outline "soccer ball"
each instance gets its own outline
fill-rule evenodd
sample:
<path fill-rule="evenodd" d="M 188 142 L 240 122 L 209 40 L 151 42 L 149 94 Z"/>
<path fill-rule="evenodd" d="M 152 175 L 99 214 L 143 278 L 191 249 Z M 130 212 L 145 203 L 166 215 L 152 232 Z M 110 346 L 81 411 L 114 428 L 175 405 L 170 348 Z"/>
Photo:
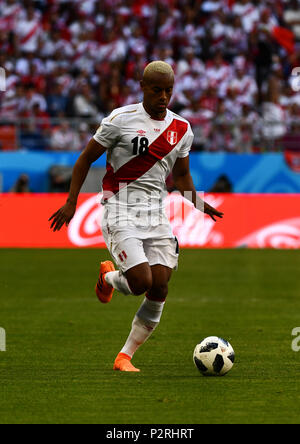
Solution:
<path fill-rule="evenodd" d="M 216 336 L 212 336 L 205 339 L 195 347 L 193 358 L 196 366 L 201 373 L 205 376 L 223 376 L 229 372 L 233 366 L 235 357 L 234 351 L 231 345 L 225 340 Z"/>

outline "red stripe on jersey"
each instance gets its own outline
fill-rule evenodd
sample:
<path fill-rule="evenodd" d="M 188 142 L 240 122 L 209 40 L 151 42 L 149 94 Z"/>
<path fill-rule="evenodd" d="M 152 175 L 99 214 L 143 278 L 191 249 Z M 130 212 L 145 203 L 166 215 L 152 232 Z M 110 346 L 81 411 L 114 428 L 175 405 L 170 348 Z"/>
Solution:
<path fill-rule="evenodd" d="M 148 171 L 156 164 L 156 162 L 161 160 L 169 154 L 178 144 L 186 133 L 189 125 L 183 121 L 174 119 L 167 129 L 149 146 L 149 150 L 147 154 L 137 156 L 132 159 L 121 167 L 114 173 L 112 166 L 108 163 L 107 166 L 107 172 L 103 180 L 103 193 L 107 192 L 115 194 L 120 191 L 120 184 L 127 185 L 143 176 Z M 170 133 L 177 133 L 176 145 L 170 143 L 168 139 L 172 141 L 168 135 Z M 110 196 L 106 196 L 106 198 L 104 193 L 104 200 L 107 200 Z"/>

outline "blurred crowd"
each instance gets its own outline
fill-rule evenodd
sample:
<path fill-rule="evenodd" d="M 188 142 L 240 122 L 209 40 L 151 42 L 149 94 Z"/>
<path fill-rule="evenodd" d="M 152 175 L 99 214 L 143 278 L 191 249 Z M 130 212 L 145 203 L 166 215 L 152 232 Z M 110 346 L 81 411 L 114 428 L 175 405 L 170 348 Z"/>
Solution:
<path fill-rule="evenodd" d="M 149 61 L 160 59 L 172 64 L 176 75 L 176 83 L 170 108 L 190 121 L 195 134 L 194 150 L 246 152 L 282 149 L 291 139 L 296 140 L 300 131 L 300 77 L 297 69 L 300 65 L 300 0 L 159 0 L 72 0 L 0 0 L 0 66 L 6 70 L 6 91 L 0 94 L 0 125 L 17 122 L 21 147 L 31 149 L 44 147 L 55 150 L 82 150 L 102 119 L 115 108 L 142 100 L 139 82 L 144 68 Z"/>

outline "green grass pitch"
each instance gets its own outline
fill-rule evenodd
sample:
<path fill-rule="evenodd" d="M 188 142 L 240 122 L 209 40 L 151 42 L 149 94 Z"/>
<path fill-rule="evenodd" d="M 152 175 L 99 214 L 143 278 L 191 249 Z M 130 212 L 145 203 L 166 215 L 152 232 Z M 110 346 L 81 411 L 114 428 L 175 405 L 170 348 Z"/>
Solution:
<path fill-rule="evenodd" d="M 181 252 L 179 272 L 174 273 L 170 286 L 170 291 L 161 324 L 150 339 L 136 354 L 133 363 L 142 370 L 139 374 L 112 372 L 113 360 L 126 340 L 133 317 L 142 298 L 115 294 L 111 303 L 105 306 L 99 303 L 94 293 L 99 261 L 110 257 L 106 250 L 0 250 L 0 326 L 7 331 L 7 351 L 0 353 L 0 423 L 89 423 L 112 424 L 300 423 L 300 353 L 292 351 L 292 330 L 300 325 L 300 251 L 246 250 L 185 250 Z M 223 378 L 206 378 L 200 375 L 193 363 L 192 356 L 195 345 L 209 335 L 219 335 L 231 341 L 236 353 L 236 362 L 231 372 Z"/>

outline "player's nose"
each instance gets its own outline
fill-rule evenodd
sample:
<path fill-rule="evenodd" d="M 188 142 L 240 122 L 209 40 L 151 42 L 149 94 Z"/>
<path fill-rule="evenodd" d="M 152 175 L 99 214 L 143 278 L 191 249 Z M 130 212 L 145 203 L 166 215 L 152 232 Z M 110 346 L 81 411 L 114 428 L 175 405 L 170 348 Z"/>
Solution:
<path fill-rule="evenodd" d="M 160 97 L 160 101 L 165 103 L 167 100 L 167 95 L 166 91 L 163 90 Z"/>

